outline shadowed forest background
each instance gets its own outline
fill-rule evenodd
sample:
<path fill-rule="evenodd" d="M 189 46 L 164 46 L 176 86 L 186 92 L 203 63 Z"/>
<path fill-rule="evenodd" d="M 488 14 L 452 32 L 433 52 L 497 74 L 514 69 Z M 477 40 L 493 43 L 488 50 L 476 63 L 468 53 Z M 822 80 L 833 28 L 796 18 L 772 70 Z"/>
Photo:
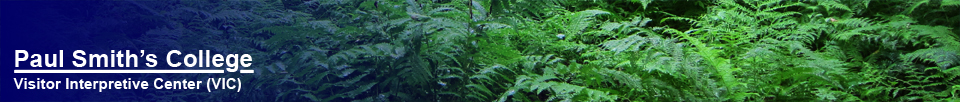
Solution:
<path fill-rule="evenodd" d="M 237 92 L 226 91 L 200 92 L 165 90 L 132 93 L 113 91 L 104 93 L 147 97 L 112 97 L 118 99 L 170 101 L 184 100 L 229 101 L 410 101 L 414 102 L 441 101 L 461 102 L 466 101 L 563 101 L 567 102 L 596 101 L 712 102 L 731 101 L 960 101 L 960 15 L 960 0 L 405 0 L 232 0 L 130 1 L 97 3 L 89 6 L 103 6 L 95 11 L 52 11 L 60 13 L 49 15 L 94 15 L 89 18 L 70 18 L 96 25 L 69 31 L 86 31 L 76 35 L 54 37 L 80 43 L 110 43 L 98 49 L 134 49 L 154 51 L 181 50 L 211 50 L 215 53 L 246 53 L 254 56 L 256 74 L 179 74 L 175 76 L 142 75 L 145 77 L 160 77 L 172 79 L 218 77 L 237 77 L 245 79 L 244 90 Z"/>

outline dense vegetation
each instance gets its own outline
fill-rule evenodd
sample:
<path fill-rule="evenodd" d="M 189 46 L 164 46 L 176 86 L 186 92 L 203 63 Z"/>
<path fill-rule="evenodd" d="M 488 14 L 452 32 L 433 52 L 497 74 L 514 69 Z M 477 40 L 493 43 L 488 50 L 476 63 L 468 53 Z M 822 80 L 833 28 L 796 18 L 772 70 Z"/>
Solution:
<path fill-rule="evenodd" d="M 166 78 L 225 77 L 243 77 L 246 81 L 243 92 L 181 92 L 177 91 L 149 93 L 155 99 L 191 100 L 202 99 L 235 101 L 499 101 L 726 101 L 960 101 L 960 50 L 960 1 L 955 0 L 644 0 L 305 0 L 224 1 L 219 0 L 185 2 L 169 1 L 116 3 L 143 14 L 129 17 L 152 23 L 157 26 L 127 40 L 141 45 L 140 49 L 210 49 L 218 53 L 249 53 L 255 55 L 257 75 L 231 74 L 227 75 L 187 74 Z"/>

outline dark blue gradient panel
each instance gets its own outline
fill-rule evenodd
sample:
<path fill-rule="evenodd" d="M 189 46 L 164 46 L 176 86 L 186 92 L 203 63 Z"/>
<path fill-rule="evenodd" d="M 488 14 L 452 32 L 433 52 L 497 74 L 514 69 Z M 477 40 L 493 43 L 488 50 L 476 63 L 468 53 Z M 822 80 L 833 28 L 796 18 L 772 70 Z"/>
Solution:
<path fill-rule="evenodd" d="M 2 1 L 0 11 L 0 36 L 2 43 L 0 50 L 2 84 L 0 84 L 0 101 L 197 101 L 205 99 L 215 99 L 221 101 L 244 101 L 242 100 L 230 100 L 252 94 L 253 90 L 208 90 L 209 79 L 228 83 L 232 85 L 240 85 L 242 80 L 226 81 L 230 79 L 240 79 L 241 71 L 221 73 L 78 73 L 17 73 L 13 70 L 204 70 L 223 71 L 234 67 L 213 67 L 209 65 L 201 66 L 202 62 L 192 68 L 184 66 L 186 61 L 209 61 L 211 54 L 222 54 L 226 58 L 228 51 L 208 49 L 203 41 L 216 41 L 216 39 L 197 37 L 211 32 L 189 32 L 183 29 L 204 28 L 199 26 L 208 24 L 181 24 L 173 21 L 189 20 L 193 19 L 177 19 L 172 17 L 187 18 L 178 16 L 196 16 L 194 15 L 176 15 L 190 13 L 174 13 L 155 9 L 171 4 L 182 4 L 177 1 L 11 1 Z M 102 63 L 117 65 L 121 63 L 129 66 L 96 67 L 90 58 L 93 54 L 110 55 Z M 180 62 L 182 66 L 171 66 L 167 64 L 167 54 L 172 50 L 179 50 L 182 54 L 171 57 L 173 62 Z M 81 68 L 73 65 L 81 61 L 73 56 L 76 50 L 83 50 L 86 55 L 81 55 L 87 64 Z M 89 81 L 92 89 L 67 89 L 70 84 L 67 80 L 81 82 L 71 85 L 75 88 Z M 176 85 L 187 85 L 172 87 L 176 89 L 157 89 L 156 85 L 166 85 L 166 81 Z M 137 64 L 116 55 L 132 55 L 136 55 Z M 151 63 L 147 59 L 147 54 L 153 54 L 155 62 Z M 210 98 L 212 94 L 237 97 Z M 141 83 L 149 84 L 146 89 L 135 88 Z M 34 60 L 39 60 L 40 67 L 31 66 Z M 184 59 L 187 54 L 197 55 L 192 59 Z M 188 42 L 184 39 L 203 39 L 196 42 Z M 212 32 L 221 31 L 223 29 L 207 29 Z M 236 54 L 231 58 L 240 58 L 241 54 Z M 54 63 L 48 66 L 43 61 Z M 147 67 L 148 64 L 155 64 L 155 67 Z M 220 44 L 215 46 L 233 46 Z M 56 85 L 47 83 L 53 81 Z M 48 85 L 56 86 L 51 89 Z M 159 82 L 157 78 L 164 80 Z"/>

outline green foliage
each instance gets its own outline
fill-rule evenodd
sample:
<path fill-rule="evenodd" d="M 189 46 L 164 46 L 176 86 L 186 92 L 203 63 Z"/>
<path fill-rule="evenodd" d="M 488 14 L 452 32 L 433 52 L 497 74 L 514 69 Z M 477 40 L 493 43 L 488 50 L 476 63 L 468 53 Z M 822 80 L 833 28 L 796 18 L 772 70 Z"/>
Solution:
<path fill-rule="evenodd" d="M 954 0 L 944 0 L 942 1 L 940 6 L 960 6 L 960 1 Z"/>
<path fill-rule="evenodd" d="M 598 10 L 583 10 L 585 11 L 581 11 L 571 14 L 567 16 L 556 16 L 562 18 L 558 18 L 555 20 L 562 20 L 560 21 L 552 21 L 548 20 L 548 22 L 556 22 L 561 24 L 556 24 L 559 25 L 566 25 L 564 26 L 558 27 L 556 28 L 566 30 L 565 33 L 569 34 L 574 35 L 582 33 L 583 30 L 589 26 L 593 25 L 595 16 L 610 14 L 609 12 Z M 562 21 L 567 21 L 565 22 Z"/>
<path fill-rule="evenodd" d="M 172 8 L 156 8 L 183 14 L 171 22 L 181 22 L 147 31 L 142 42 L 146 49 L 162 49 L 211 48 L 222 53 L 252 53 L 257 59 L 257 75 L 227 75 L 253 79 L 251 89 L 263 94 L 248 99 L 272 101 L 583 101 L 889 101 L 952 101 L 960 98 L 960 34 L 956 0 L 892 0 L 888 1 L 800 0 L 795 1 L 769 0 L 656 1 L 652 0 L 419 0 L 314 0 L 310 1 L 281 0 L 277 1 L 239 2 L 234 6 L 186 4 Z M 202 39 L 225 39 L 205 42 L 209 46 L 181 46 Z M 225 92 L 202 95 L 217 98 L 238 94 Z M 162 98 L 184 99 L 184 95 L 156 95 Z M 192 78 L 202 75 L 186 75 L 177 77 Z M 253 10 L 227 9 L 253 7 Z"/>
<path fill-rule="evenodd" d="M 923 62 L 927 62 L 934 63 L 940 67 L 943 68 L 947 68 L 951 66 L 955 66 L 958 65 L 958 60 L 960 60 L 957 56 L 959 53 L 955 50 L 952 49 L 958 49 L 958 47 L 956 46 L 944 46 L 946 47 L 942 47 L 923 49 L 903 55 L 903 59 L 909 61 L 919 60 Z"/>

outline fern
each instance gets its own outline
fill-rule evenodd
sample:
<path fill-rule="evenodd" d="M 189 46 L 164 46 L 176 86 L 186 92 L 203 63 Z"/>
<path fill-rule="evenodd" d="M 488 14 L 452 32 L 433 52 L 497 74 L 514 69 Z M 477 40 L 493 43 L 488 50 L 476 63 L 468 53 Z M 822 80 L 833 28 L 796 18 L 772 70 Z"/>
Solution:
<path fill-rule="evenodd" d="M 337 25 L 332 24 L 332 22 L 327 20 L 323 20 L 319 21 L 313 21 L 305 22 L 302 24 L 301 24 L 302 26 L 311 28 L 316 29 L 321 28 L 325 28 L 326 31 L 330 33 L 335 33 L 339 28 L 335 26 Z"/>
<path fill-rule="evenodd" d="M 924 4 L 926 4 L 930 2 L 930 0 L 921 0 L 917 2 L 913 2 L 913 3 L 910 7 L 906 9 L 905 14 L 910 14 L 919 7 Z"/>
<path fill-rule="evenodd" d="M 954 66 L 960 65 L 960 53 L 955 49 L 960 49 L 960 47 L 956 46 L 945 46 L 941 47 L 922 49 L 903 55 L 902 59 L 908 61 L 917 61 L 933 63 L 942 68 L 948 68 Z"/>
<path fill-rule="evenodd" d="M 556 58 L 552 57 L 555 55 L 550 55 L 542 56 L 535 55 L 531 56 L 523 56 L 521 62 L 523 62 L 521 65 L 525 68 L 529 69 L 536 68 L 546 65 L 552 65 L 557 63 L 563 60 L 562 58 Z"/>
<path fill-rule="evenodd" d="M 217 96 L 249 96 L 241 93 L 193 93 L 166 91 L 151 95 L 160 100 L 212 99 L 294 101 L 420 101 L 440 100 L 463 101 L 775 101 L 951 101 L 959 99 L 960 54 L 953 9 L 959 4 L 957 0 L 855 1 L 829 0 L 713 0 L 707 1 L 597 0 L 338 0 L 278 1 L 219 1 L 167 2 L 160 6 L 134 2 L 129 6 L 146 11 L 146 16 L 158 16 L 167 25 L 146 31 L 135 43 L 142 49 L 215 49 L 216 53 L 249 53 L 256 57 L 257 74 L 222 76 L 256 79 L 247 92 L 265 93 L 239 98 Z M 158 75 L 171 78 L 196 78 L 205 75 Z M 188 43 L 203 43 L 203 46 L 193 46 Z"/>
<path fill-rule="evenodd" d="M 603 43 L 602 46 L 607 49 L 615 52 L 618 53 L 625 51 L 637 51 L 641 49 L 640 46 L 644 45 L 649 40 L 645 38 L 637 36 L 638 35 L 632 35 L 628 37 L 623 39 L 613 40 L 608 41 Z"/>
<path fill-rule="evenodd" d="M 642 78 L 638 76 L 623 72 L 609 69 L 593 69 L 599 73 L 603 73 L 610 76 L 614 80 L 615 80 L 620 83 L 625 84 L 629 87 L 635 89 L 648 89 L 644 87 L 645 83 L 643 83 L 643 78 Z"/>
<path fill-rule="evenodd" d="M 934 44 L 931 46 L 956 46 L 960 45 L 960 36 L 958 36 L 949 30 L 952 28 L 941 26 L 932 26 L 934 27 L 923 25 L 913 25 L 915 26 L 910 26 L 910 30 L 917 31 L 917 36 L 923 37 L 924 39 L 928 39 L 934 42 L 930 42 L 927 44 Z"/>
<path fill-rule="evenodd" d="M 598 101 L 596 100 L 611 101 L 615 100 L 619 97 L 607 95 L 608 93 L 601 91 L 587 88 L 575 85 L 550 81 L 547 80 L 556 79 L 556 77 L 550 74 L 554 73 L 549 72 L 545 72 L 546 75 L 529 77 L 530 76 L 522 75 L 517 77 L 517 81 L 514 86 L 514 89 L 508 91 L 503 95 L 514 95 L 510 93 L 515 93 L 516 90 L 525 90 L 529 92 L 534 92 L 538 94 L 544 91 L 549 91 L 553 94 L 546 100 L 554 100 L 569 101 L 574 100 L 574 97 L 584 95 L 587 97 L 587 100 L 591 100 Z M 505 98 L 501 98 L 497 101 L 505 101 Z"/>
<path fill-rule="evenodd" d="M 610 12 L 599 10 L 583 10 L 585 11 L 581 11 L 570 14 L 568 14 L 558 19 L 563 21 L 564 28 L 564 32 L 568 34 L 578 34 L 582 33 L 583 30 L 591 26 L 593 26 L 596 15 L 597 16 L 610 14 Z"/>
<path fill-rule="evenodd" d="M 605 31 L 615 32 L 621 34 L 631 34 L 629 33 L 636 31 L 640 31 L 637 33 L 647 32 L 651 32 L 647 29 L 643 28 L 640 27 L 646 27 L 646 25 L 653 19 L 641 17 L 637 16 L 639 17 L 633 17 L 631 21 L 615 22 L 607 22 L 600 26 L 600 30 L 601 29 Z"/>
<path fill-rule="evenodd" d="M 853 9 L 846 5 L 837 1 L 831 0 L 818 0 L 820 1 L 816 1 L 818 6 L 823 6 L 824 8 L 833 9 L 837 9 L 847 11 L 849 12 L 854 11 Z M 866 1 L 864 2 L 868 2 L 870 1 Z M 867 4 L 869 3 L 865 3 L 865 5 Z"/>
<path fill-rule="evenodd" d="M 651 0 L 631 0 L 631 2 L 640 2 L 642 7 L 642 8 L 646 9 L 648 7 L 648 3 L 649 4 L 653 1 Z"/>
<path fill-rule="evenodd" d="M 254 19 L 259 18 L 259 16 L 247 11 L 231 10 L 222 10 L 224 11 L 219 11 L 216 13 L 210 14 L 209 18 L 205 19 L 208 21 L 217 20 L 231 20 L 235 19 L 242 20 L 250 20 Z"/>
<path fill-rule="evenodd" d="M 960 1 L 956 0 L 944 0 L 942 1 L 940 6 L 942 7 L 945 6 L 960 6 Z"/>

